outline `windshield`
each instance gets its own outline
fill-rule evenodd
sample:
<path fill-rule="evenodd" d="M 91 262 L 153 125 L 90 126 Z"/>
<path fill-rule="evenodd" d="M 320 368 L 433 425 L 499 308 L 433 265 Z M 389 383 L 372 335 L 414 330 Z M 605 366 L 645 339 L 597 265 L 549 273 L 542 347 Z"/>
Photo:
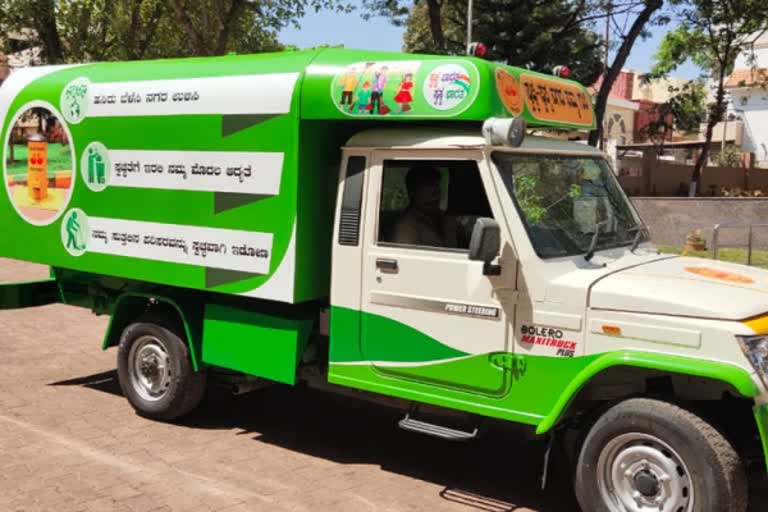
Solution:
<path fill-rule="evenodd" d="M 594 249 L 599 250 L 632 244 L 641 227 L 607 163 L 600 157 L 576 157 L 545 155 L 529 155 L 495 151 L 493 158 L 505 184 L 521 215 L 536 253 L 543 258 L 559 257 L 587 253 L 597 230 L 599 230 Z"/>

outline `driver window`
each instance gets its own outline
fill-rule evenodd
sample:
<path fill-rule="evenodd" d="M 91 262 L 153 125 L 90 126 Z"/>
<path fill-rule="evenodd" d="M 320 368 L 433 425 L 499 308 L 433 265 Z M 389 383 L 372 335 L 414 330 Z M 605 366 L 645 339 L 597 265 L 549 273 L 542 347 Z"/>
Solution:
<path fill-rule="evenodd" d="M 477 162 L 472 160 L 388 160 L 384 161 L 380 204 L 378 241 L 380 245 L 389 245 L 448 250 L 468 250 L 474 224 L 478 217 L 493 217 L 480 176 Z"/>

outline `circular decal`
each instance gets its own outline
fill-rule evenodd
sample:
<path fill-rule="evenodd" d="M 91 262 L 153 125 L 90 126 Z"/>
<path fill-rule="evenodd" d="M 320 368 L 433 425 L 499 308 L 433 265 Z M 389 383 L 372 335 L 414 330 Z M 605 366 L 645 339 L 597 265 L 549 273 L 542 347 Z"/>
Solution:
<path fill-rule="evenodd" d="M 686 267 L 685 269 L 687 272 L 714 279 L 736 283 L 747 284 L 753 284 L 754 280 L 750 277 L 726 271 L 705 267 Z"/>
<path fill-rule="evenodd" d="M 107 149 L 101 142 L 91 142 L 85 149 L 81 159 L 80 166 L 83 182 L 87 185 L 89 189 L 95 192 L 100 192 L 107 188 L 109 181 L 111 168 Z"/>
<path fill-rule="evenodd" d="M 517 116 L 521 114 L 523 109 L 523 99 L 521 90 L 519 84 L 513 75 L 501 68 L 496 68 L 495 73 L 497 91 L 505 108 L 511 113 Z"/>
<path fill-rule="evenodd" d="M 423 85 L 423 94 L 426 101 L 432 108 L 440 110 L 449 110 L 459 106 L 470 97 L 473 84 L 471 82 L 470 74 L 463 66 L 456 64 L 445 64 L 437 67 L 428 74 Z"/>
<path fill-rule="evenodd" d="M 69 82 L 65 87 L 62 92 L 60 100 L 60 106 L 66 120 L 72 124 L 77 124 L 81 122 L 87 113 L 90 96 L 90 81 L 86 78 L 82 77 Z"/>
<path fill-rule="evenodd" d="M 88 218 L 82 210 L 75 208 L 67 212 L 62 221 L 60 232 L 62 242 L 66 250 L 73 256 L 79 257 L 84 254 L 87 250 L 88 241 L 90 237 L 90 231 L 88 223 Z"/>
<path fill-rule="evenodd" d="M 70 132 L 62 116 L 51 104 L 41 101 L 35 101 L 25 105 L 18 110 L 12 119 L 4 143 L 4 150 L 3 166 L 6 191 L 15 210 L 27 222 L 36 226 L 45 226 L 53 223 L 61 216 L 69 204 L 75 182 L 75 153 Z"/>

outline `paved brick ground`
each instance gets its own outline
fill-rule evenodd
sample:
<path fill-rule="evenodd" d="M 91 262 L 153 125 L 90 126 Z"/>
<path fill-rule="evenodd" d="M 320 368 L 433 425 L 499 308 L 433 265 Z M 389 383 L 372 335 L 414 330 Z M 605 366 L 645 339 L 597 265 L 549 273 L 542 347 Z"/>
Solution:
<path fill-rule="evenodd" d="M 99 345 L 108 320 L 81 310 L 58 305 L 22 311 L 0 312 L 0 512 L 30 511 L 265 511 L 404 512 L 440 511 L 473 512 L 576 511 L 569 483 L 557 469 L 547 492 L 538 491 L 542 445 L 490 438 L 470 445 L 448 444 L 394 429 L 397 414 L 385 408 L 307 389 L 273 388 L 237 398 L 214 392 L 200 411 L 180 425 L 150 422 L 135 415 L 120 394 L 114 369 L 115 351 L 100 352 Z M 45 277 L 45 268 L 0 259 L 0 282 Z M 755 474 L 752 511 L 764 510 L 768 500 L 763 478 Z"/>

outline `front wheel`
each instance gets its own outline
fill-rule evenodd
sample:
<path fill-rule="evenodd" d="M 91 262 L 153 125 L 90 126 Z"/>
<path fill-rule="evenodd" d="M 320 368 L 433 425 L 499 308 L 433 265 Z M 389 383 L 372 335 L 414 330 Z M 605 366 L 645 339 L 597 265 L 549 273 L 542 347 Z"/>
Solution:
<path fill-rule="evenodd" d="M 187 344 L 183 339 L 183 334 L 159 317 L 146 317 L 128 326 L 122 334 L 118 352 L 118 375 L 121 388 L 125 396 L 138 414 L 156 420 L 169 421 L 179 418 L 193 410 L 202 400 L 206 384 L 206 375 L 204 370 L 194 372 Z"/>
<path fill-rule="evenodd" d="M 717 430 L 696 415 L 669 403 L 648 399 L 630 399 L 613 406 L 598 419 L 588 433 L 580 452 L 576 474 L 575 489 L 582 510 L 592 512 L 702 512 L 719 511 L 742 512 L 747 508 L 747 481 L 740 459 L 731 445 Z"/>

